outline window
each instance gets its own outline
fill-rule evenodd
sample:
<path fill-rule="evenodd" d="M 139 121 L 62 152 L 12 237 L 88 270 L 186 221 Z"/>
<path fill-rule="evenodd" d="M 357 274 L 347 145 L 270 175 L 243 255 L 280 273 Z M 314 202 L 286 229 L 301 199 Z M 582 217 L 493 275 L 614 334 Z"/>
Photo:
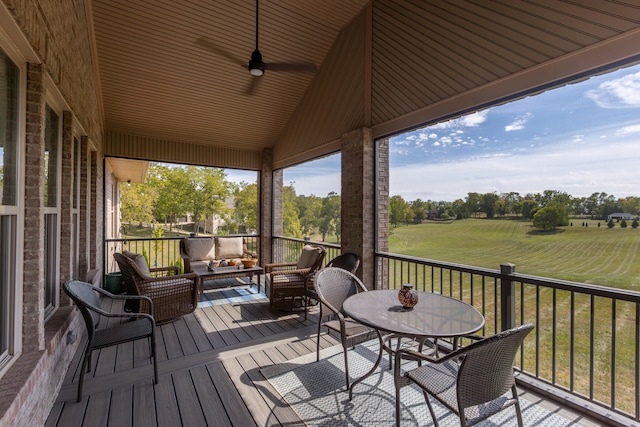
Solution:
<path fill-rule="evenodd" d="M 45 239 L 44 255 L 45 259 L 44 273 L 45 277 L 45 317 L 49 316 L 58 304 L 59 250 L 59 218 L 58 205 L 59 179 L 58 175 L 59 169 L 59 151 L 61 136 L 61 122 L 58 114 L 47 103 L 45 114 L 45 138 L 44 173 Z"/>
<path fill-rule="evenodd" d="M 19 146 L 19 102 L 20 92 L 19 88 L 20 72 L 18 68 L 4 52 L 0 49 L 0 370 L 4 367 L 14 351 L 14 338 L 16 291 L 17 264 L 18 196 Z"/>

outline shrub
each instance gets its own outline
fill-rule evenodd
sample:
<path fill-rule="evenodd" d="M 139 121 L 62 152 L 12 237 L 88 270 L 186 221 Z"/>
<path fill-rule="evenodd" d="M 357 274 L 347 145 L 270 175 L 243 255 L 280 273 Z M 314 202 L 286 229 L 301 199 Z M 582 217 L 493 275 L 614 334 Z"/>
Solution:
<path fill-rule="evenodd" d="M 608 228 L 613 228 L 615 225 L 612 219 L 610 219 L 607 224 Z"/>
<path fill-rule="evenodd" d="M 620 223 L 620 227 L 622 228 L 626 228 L 627 227 L 627 223 L 626 220 L 623 219 Z"/>
<path fill-rule="evenodd" d="M 634 229 L 638 228 L 639 222 L 638 224 L 638 219 L 636 219 L 638 218 L 634 219 L 631 225 L 632 228 Z"/>

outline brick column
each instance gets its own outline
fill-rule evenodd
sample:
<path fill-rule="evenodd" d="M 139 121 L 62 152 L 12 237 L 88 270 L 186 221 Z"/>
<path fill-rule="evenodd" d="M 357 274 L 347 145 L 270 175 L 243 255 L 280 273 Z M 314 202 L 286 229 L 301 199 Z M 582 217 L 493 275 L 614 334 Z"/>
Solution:
<path fill-rule="evenodd" d="M 82 136 L 80 143 L 80 186 L 79 217 L 79 234 L 78 257 L 78 273 L 81 280 L 85 280 L 86 273 L 89 269 L 88 248 L 88 234 L 89 218 L 91 214 L 89 206 L 89 185 L 90 173 L 88 159 L 89 154 L 88 149 L 88 136 Z"/>
<path fill-rule="evenodd" d="M 389 152 L 389 139 L 377 141 L 377 163 L 378 167 L 377 178 L 377 234 L 377 239 L 378 251 L 383 252 L 388 252 L 389 248 Z M 388 289 L 389 285 L 386 275 L 376 274 L 377 285 L 377 289 Z M 378 272 L 388 271 L 389 259 L 383 259 L 376 266 Z"/>
<path fill-rule="evenodd" d="M 23 285 L 23 326 L 22 347 L 24 352 L 44 349 L 44 205 L 44 138 L 45 116 L 44 70 L 42 65 L 29 63 L 27 67 L 26 141 L 25 157 L 24 226 L 24 262 Z"/>
<path fill-rule="evenodd" d="M 60 226 L 60 278 L 61 284 L 72 279 L 73 271 L 73 251 L 71 250 L 73 243 L 73 218 L 72 214 L 73 190 L 73 113 L 64 110 L 62 120 L 63 131 L 61 153 L 62 160 L 61 175 Z M 70 305 L 70 299 L 64 292 L 60 292 L 60 306 Z"/>
<path fill-rule="evenodd" d="M 375 225 L 375 189 L 376 175 L 374 158 L 375 148 L 370 128 L 363 128 L 348 133 L 342 136 L 341 147 L 341 168 L 342 172 L 341 207 L 341 244 L 343 252 L 352 252 L 358 255 L 361 261 L 359 275 L 368 289 L 373 289 L 374 277 Z"/>
<path fill-rule="evenodd" d="M 282 218 L 281 208 L 278 210 L 275 206 L 274 188 L 276 185 L 274 182 L 274 175 L 272 167 L 273 161 L 273 154 L 272 149 L 264 149 L 262 157 L 262 167 L 260 177 L 260 190 L 258 212 L 257 212 L 259 220 L 258 231 L 261 237 L 260 244 L 260 263 L 264 264 L 272 261 L 272 237 L 274 233 L 274 221 L 273 216 L 279 211 L 279 217 Z M 280 172 L 280 189 L 282 184 L 281 181 L 282 174 Z"/>

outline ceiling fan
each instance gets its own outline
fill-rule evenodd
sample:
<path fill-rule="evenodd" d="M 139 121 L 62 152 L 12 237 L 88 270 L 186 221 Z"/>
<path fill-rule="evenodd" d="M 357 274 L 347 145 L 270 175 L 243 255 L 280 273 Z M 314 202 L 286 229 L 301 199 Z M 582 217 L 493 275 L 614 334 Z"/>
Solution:
<path fill-rule="evenodd" d="M 253 94 L 256 88 L 258 81 L 257 77 L 262 77 L 267 70 L 275 72 L 295 72 L 312 73 L 317 70 L 315 64 L 307 62 L 291 63 L 265 63 L 259 48 L 259 0 L 256 0 L 256 24 L 255 33 L 256 45 L 254 50 L 248 63 L 240 60 L 214 43 L 202 37 L 196 40 L 196 44 L 230 61 L 240 65 L 244 68 L 248 69 L 253 78 L 246 92 L 248 94 Z"/>

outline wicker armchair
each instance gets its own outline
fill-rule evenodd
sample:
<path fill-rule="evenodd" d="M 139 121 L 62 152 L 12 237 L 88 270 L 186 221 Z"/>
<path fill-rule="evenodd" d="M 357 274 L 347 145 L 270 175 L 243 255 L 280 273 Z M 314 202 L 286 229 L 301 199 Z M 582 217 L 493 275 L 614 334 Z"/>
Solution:
<path fill-rule="evenodd" d="M 428 396 L 433 397 L 460 417 L 461 426 L 472 426 L 510 406 L 515 406 L 519 427 L 524 426 L 515 383 L 513 364 L 517 352 L 525 338 L 535 327 L 531 324 L 526 324 L 519 327 L 508 330 L 459 349 L 441 358 L 434 358 L 425 354 L 406 349 L 395 352 L 394 375 L 396 391 L 396 425 L 400 427 L 400 389 L 405 386 L 414 383 L 422 389 L 435 426 L 439 426 Z M 402 359 L 430 362 L 400 375 L 400 371 Z"/>
<path fill-rule="evenodd" d="M 344 269 L 355 274 L 359 266 L 360 262 L 359 257 L 353 253 L 344 253 L 333 258 L 325 267 L 335 267 Z M 305 320 L 307 320 L 308 307 L 310 299 L 318 300 L 315 288 L 315 277 L 317 274 L 317 270 L 315 273 L 308 275 L 305 284 L 305 297 L 304 301 L 305 305 Z M 320 318 L 318 322 L 322 322 L 322 318 Z"/>
<path fill-rule="evenodd" d="M 163 323 L 173 321 L 186 314 L 192 313 L 197 307 L 197 302 L 199 283 L 199 279 L 196 273 L 182 274 L 177 274 L 180 270 L 176 267 L 166 267 L 149 269 L 143 256 L 129 252 L 125 253 L 115 253 L 114 255 L 123 276 L 125 290 L 127 294 L 150 296 L 154 306 L 154 316 L 157 323 Z M 125 310 L 135 312 L 149 312 L 148 306 L 142 302 L 142 307 L 135 304 L 125 304 Z"/>
<path fill-rule="evenodd" d="M 325 249 L 321 246 L 305 245 L 301 255 L 297 262 L 280 263 L 271 263 L 264 266 L 265 272 L 269 281 L 269 297 L 271 307 L 275 309 L 292 309 L 296 307 L 296 300 L 300 301 L 300 306 L 304 305 L 303 300 L 305 296 L 305 285 L 307 277 L 312 274 L 321 267 L 326 253 Z"/>
<path fill-rule="evenodd" d="M 84 319 L 88 336 L 80 368 L 80 375 L 78 384 L 77 399 L 79 403 L 82 399 L 82 392 L 85 367 L 88 373 L 92 365 L 91 360 L 91 353 L 95 350 L 127 342 L 135 341 L 141 339 L 149 339 L 150 354 L 153 361 L 154 375 L 154 383 L 158 384 L 158 378 L 155 335 L 155 322 L 152 314 L 140 313 L 135 314 L 110 311 L 106 311 L 101 308 L 100 296 L 111 299 L 128 301 L 132 300 L 143 301 L 151 307 L 153 303 L 147 296 L 114 295 L 104 290 L 87 283 L 78 281 L 70 281 L 63 284 L 63 289 L 76 304 Z M 129 321 L 122 323 L 110 324 L 110 326 L 103 329 L 96 330 L 101 317 L 128 319 Z"/>
<path fill-rule="evenodd" d="M 350 382 L 348 366 L 348 349 L 358 344 L 377 338 L 382 346 L 382 337 L 380 332 L 345 316 L 343 312 L 343 303 L 348 297 L 357 293 L 368 291 L 362 283 L 355 275 L 345 269 L 334 267 L 329 267 L 321 270 L 315 277 L 315 286 L 320 306 L 320 318 L 317 331 L 317 362 L 320 357 L 320 333 L 323 326 L 340 334 L 344 354 L 346 385 L 348 391 L 350 387 Z M 326 307 L 336 319 L 322 322 L 325 316 L 322 311 Z"/>

